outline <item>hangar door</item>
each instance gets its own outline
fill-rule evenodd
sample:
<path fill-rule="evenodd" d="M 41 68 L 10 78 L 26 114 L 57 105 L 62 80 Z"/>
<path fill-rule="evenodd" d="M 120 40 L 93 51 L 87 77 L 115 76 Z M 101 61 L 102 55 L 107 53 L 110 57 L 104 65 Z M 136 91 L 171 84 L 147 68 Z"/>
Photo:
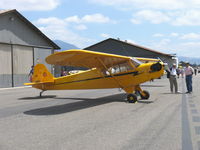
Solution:
<path fill-rule="evenodd" d="M 12 66 L 11 62 L 12 64 L 11 57 L 11 45 L 5 44 L 0 44 L 0 88 L 7 87 L 12 87 Z"/>
<path fill-rule="evenodd" d="M 51 70 L 51 65 L 47 64 L 45 60 L 45 58 L 51 54 L 52 54 L 52 49 L 38 48 L 34 48 L 34 65 L 38 64 L 36 63 L 41 63 L 45 65 L 49 71 L 49 72 L 53 72 Z"/>
<path fill-rule="evenodd" d="M 22 86 L 24 82 L 29 82 L 28 75 L 32 65 L 33 65 L 33 49 L 32 47 L 22 46 L 18 46 L 14 45 L 13 48 L 13 78 L 14 86 Z"/>

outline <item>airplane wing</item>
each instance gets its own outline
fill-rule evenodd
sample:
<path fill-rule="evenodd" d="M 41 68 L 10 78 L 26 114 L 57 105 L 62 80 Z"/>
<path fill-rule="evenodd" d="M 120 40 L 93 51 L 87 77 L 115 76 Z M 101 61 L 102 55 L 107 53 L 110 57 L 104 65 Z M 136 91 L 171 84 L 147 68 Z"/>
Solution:
<path fill-rule="evenodd" d="M 82 50 L 72 49 L 74 50 L 69 50 L 61 52 L 56 53 L 51 55 L 46 58 L 46 62 L 49 64 L 64 66 L 87 67 L 85 68 L 97 68 L 102 69 L 106 67 L 108 68 L 117 64 L 129 61 L 132 58 L 130 57 L 125 56 L 110 54 L 98 52 L 95 52 L 86 50 Z"/>
<path fill-rule="evenodd" d="M 158 62 L 162 60 L 159 59 L 149 58 L 135 57 L 134 58 L 144 63 L 153 62 Z"/>

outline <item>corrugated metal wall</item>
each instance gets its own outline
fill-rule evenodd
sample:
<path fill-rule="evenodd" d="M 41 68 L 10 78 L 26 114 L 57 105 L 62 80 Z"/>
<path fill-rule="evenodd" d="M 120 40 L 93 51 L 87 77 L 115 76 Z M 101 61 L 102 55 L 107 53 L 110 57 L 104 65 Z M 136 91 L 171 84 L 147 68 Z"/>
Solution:
<path fill-rule="evenodd" d="M 5 87 L 11 87 L 12 85 L 12 68 L 11 53 L 11 45 L 4 44 L 0 44 L 0 62 L 1 60 L 0 67 L 0 88 Z"/>
<path fill-rule="evenodd" d="M 23 83 L 29 82 L 28 77 L 29 72 L 31 67 L 33 64 L 33 48 L 31 47 L 23 46 L 19 46 L 13 45 L 13 72 L 14 86 L 19 86 L 23 85 Z"/>

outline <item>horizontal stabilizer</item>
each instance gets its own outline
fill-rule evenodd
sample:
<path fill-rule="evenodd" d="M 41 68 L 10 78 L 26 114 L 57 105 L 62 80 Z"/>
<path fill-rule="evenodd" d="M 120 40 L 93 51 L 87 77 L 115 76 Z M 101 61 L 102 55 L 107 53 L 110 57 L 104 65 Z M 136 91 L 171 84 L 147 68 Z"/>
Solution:
<path fill-rule="evenodd" d="M 55 83 L 53 82 L 34 82 L 32 83 L 24 83 L 24 85 L 32 85 L 30 86 L 35 85 L 48 84 Z"/>

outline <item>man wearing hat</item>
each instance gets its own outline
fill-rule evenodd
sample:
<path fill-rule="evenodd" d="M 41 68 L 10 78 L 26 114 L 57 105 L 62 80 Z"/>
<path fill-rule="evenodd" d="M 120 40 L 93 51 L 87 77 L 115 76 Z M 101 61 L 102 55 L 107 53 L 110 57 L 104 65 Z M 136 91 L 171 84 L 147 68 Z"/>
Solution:
<path fill-rule="evenodd" d="M 173 89 L 175 86 L 175 93 L 180 93 L 178 91 L 177 76 L 177 69 L 176 64 L 173 64 L 172 68 L 170 68 L 170 76 L 169 74 L 170 87 L 171 93 L 173 93 Z"/>
<path fill-rule="evenodd" d="M 187 92 L 185 93 L 191 93 L 193 89 L 192 86 L 192 76 L 194 72 L 194 69 L 190 66 L 189 62 L 186 63 L 185 74 L 186 82 Z"/>

